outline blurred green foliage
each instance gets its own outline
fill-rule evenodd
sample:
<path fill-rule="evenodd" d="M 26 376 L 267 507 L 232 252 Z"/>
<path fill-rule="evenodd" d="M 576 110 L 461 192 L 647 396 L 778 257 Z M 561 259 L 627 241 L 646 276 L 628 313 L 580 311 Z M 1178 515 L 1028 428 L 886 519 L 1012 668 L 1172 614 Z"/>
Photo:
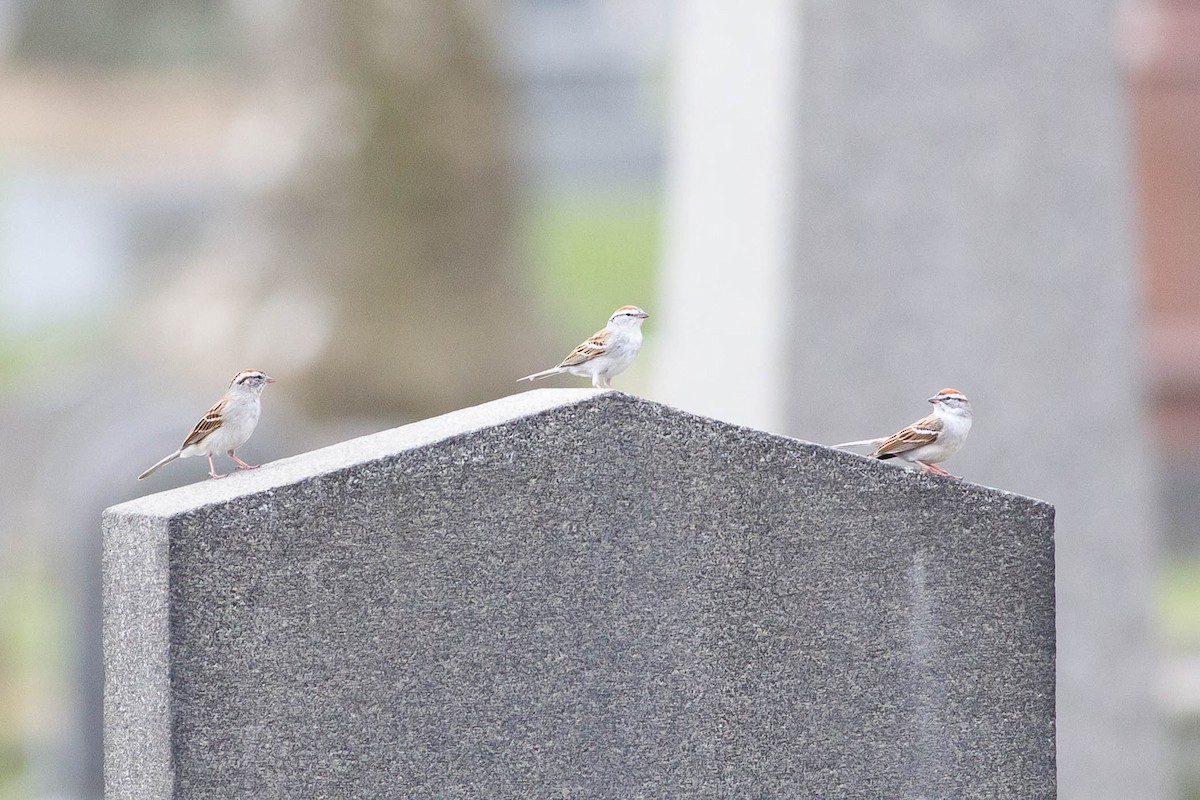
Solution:
<path fill-rule="evenodd" d="M 1200 649 L 1200 559 L 1179 559 L 1165 565 L 1161 577 L 1158 613 L 1162 634 L 1169 649 L 1174 652 Z"/>
<path fill-rule="evenodd" d="M 82 0 L 23 0 L 20 5 L 21 22 L 10 48 L 9 57 L 28 63 L 76 64 L 88 67 L 192 67 L 225 62 L 231 59 L 241 41 L 236 19 L 227 0 Z"/>
<path fill-rule="evenodd" d="M 660 200 L 656 192 L 640 188 L 591 194 L 543 195 L 527 203 L 521 221 L 520 243 L 541 304 L 553 327 L 566 339 L 585 336 L 602 326 L 612 311 L 624 304 L 636 304 L 655 314 L 656 267 L 660 252 L 661 232 Z"/>
<path fill-rule="evenodd" d="M 32 795 L 26 780 L 31 745 L 52 735 L 62 711 L 61 705 L 68 700 L 66 689 L 66 618 L 62 592 L 55 585 L 49 567 L 32 558 L 15 563 L 0 582 L 0 800 L 18 800 Z"/>
<path fill-rule="evenodd" d="M 1160 576 L 1157 609 L 1157 622 L 1169 657 L 1188 657 L 1200 650 L 1200 558 L 1177 558 L 1164 564 Z M 1172 740 L 1176 749 L 1178 790 L 1176 795 L 1184 800 L 1200 800 L 1200 714 L 1183 714 L 1174 716 Z"/>
<path fill-rule="evenodd" d="M 55 371 L 68 364 L 86 365 L 101 359 L 111 351 L 112 337 L 109 320 L 89 317 L 45 326 L 32 331 L 17 333 L 0 329 L 0 388 L 15 385 L 19 379 Z"/>

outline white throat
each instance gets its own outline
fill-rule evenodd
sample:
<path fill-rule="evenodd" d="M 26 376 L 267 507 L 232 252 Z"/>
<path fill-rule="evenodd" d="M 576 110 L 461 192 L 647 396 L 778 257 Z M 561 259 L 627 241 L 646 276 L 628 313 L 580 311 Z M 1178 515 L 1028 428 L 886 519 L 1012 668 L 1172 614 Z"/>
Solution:
<path fill-rule="evenodd" d="M 972 423 L 972 415 L 970 410 L 965 408 L 959 409 L 949 409 L 938 403 L 934 410 L 935 415 L 943 422 L 944 429 L 958 435 L 964 435 L 970 430 Z"/>

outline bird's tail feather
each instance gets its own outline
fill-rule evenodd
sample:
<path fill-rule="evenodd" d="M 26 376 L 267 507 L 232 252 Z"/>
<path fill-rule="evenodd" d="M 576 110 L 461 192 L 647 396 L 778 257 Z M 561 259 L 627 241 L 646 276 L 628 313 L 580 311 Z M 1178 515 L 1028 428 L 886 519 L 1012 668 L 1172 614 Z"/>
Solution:
<path fill-rule="evenodd" d="M 529 380 L 530 381 L 536 380 L 560 373 L 565 370 L 558 366 L 519 378 L 517 382 Z"/>
<path fill-rule="evenodd" d="M 142 480 L 146 478 L 158 469 L 180 457 L 182 451 L 177 451 L 167 456 L 146 470 L 138 476 L 138 480 Z"/>
<path fill-rule="evenodd" d="M 883 443 L 887 437 L 881 437 L 879 438 L 854 441 L 831 445 L 835 449 L 843 449 L 855 447 L 875 447 Z"/>

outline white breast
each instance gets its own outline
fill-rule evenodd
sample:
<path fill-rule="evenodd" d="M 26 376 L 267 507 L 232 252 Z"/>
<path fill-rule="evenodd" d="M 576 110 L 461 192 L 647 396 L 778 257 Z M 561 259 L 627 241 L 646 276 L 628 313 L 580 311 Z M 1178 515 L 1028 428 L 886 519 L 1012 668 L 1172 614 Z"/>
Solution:
<path fill-rule="evenodd" d="M 222 425 L 201 443 L 198 449 L 206 455 L 224 453 L 237 448 L 244 444 L 252 434 L 258 422 L 261 410 L 261 401 L 256 397 L 251 398 L 241 398 L 228 402 L 223 410 Z"/>

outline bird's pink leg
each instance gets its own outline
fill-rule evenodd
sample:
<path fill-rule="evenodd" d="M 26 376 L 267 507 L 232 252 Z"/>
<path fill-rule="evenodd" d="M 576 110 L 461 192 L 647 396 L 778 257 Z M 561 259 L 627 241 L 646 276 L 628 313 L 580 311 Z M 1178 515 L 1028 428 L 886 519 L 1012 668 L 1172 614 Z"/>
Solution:
<path fill-rule="evenodd" d="M 925 462 L 918 461 L 916 462 L 926 469 L 926 471 L 942 476 L 957 479 L 958 477 L 940 468 L 933 464 L 930 464 Z"/>
<path fill-rule="evenodd" d="M 215 469 L 215 465 L 213 461 L 213 456 L 209 453 L 208 459 L 210 466 L 210 470 L 209 474 L 212 479 L 219 479 L 225 477 L 225 475 L 217 473 Z"/>
<path fill-rule="evenodd" d="M 258 469 L 258 465 L 249 465 L 238 457 L 232 449 L 227 454 L 239 465 L 239 469 L 247 470 Z"/>

